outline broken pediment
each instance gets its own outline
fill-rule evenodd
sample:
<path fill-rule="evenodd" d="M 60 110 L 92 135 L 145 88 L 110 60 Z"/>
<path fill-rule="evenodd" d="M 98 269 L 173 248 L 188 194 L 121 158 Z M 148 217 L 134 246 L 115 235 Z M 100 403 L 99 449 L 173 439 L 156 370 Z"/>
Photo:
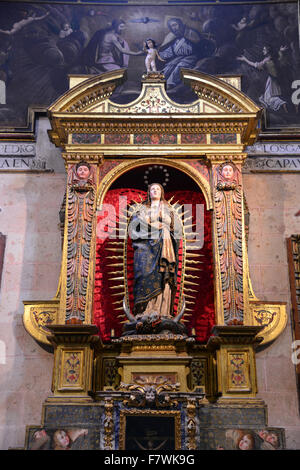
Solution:
<path fill-rule="evenodd" d="M 52 122 L 52 130 L 49 134 L 52 140 L 56 145 L 64 147 L 70 140 L 68 136 L 75 133 L 132 135 L 142 133 L 156 133 L 157 129 L 166 134 L 232 134 L 239 135 L 238 141 L 249 145 L 256 137 L 258 130 L 257 122 L 260 116 L 260 108 L 231 83 L 239 84 L 238 77 L 215 77 L 185 69 L 181 71 L 183 83 L 189 86 L 198 98 L 190 103 L 177 103 L 170 98 L 167 92 L 164 76 L 158 73 L 151 73 L 142 77 L 142 88 L 139 96 L 128 104 L 121 104 L 114 102 L 111 97 L 114 92 L 126 79 L 126 70 L 121 69 L 116 71 L 93 76 L 78 76 L 70 77 L 71 88 L 49 108 L 49 117 Z M 176 144 L 183 143 L 177 139 Z"/>

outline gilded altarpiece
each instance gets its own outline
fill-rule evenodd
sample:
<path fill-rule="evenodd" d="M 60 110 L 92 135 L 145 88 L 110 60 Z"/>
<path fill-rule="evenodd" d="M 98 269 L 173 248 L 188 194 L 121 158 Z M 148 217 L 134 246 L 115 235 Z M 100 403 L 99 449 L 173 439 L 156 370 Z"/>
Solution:
<path fill-rule="evenodd" d="M 129 449 L 144 450 L 242 448 L 247 440 L 249 448 L 269 448 L 269 435 L 274 435 L 274 448 L 284 448 L 284 430 L 268 428 L 266 404 L 257 397 L 255 350 L 266 346 L 282 332 L 286 324 L 286 306 L 271 298 L 269 302 L 259 301 L 253 292 L 249 275 L 247 251 L 247 207 L 243 190 L 242 168 L 247 155 L 244 149 L 255 142 L 261 110 L 239 90 L 239 77 L 214 77 L 182 68 L 181 79 L 194 91 L 195 101 L 187 105 L 174 102 L 167 96 L 164 75 L 151 73 L 143 77 L 140 96 L 132 103 L 120 104 L 111 101 L 112 92 L 126 80 L 125 69 L 94 76 L 70 76 L 70 89 L 49 108 L 50 140 L 61 149 L 67 172 L 67 181 L 63 212 L 65 216 L 61 272 L 57 293 L 51 301 L 25 302 L 24 324 L 29 333 L 44 347 L 53 348 L 54 360 L 52 393 L 44 404 L 42 426 L 28 426 L 25 448 L 59 448 L 56 430 L 63 430 L 68 437 L 68 448 Z M 130 234 L 130 223 L 145 207 L 147 192 L 156 184 L 164 195 L 164 204 L 172 213 L 171 221 L 179 220 L 179 235 L 176 254 L 176 281 L 172 288 L 172 309 L 169 317 L 153 311 L 146 315 L 136 314 L 135 294 L 136 278 L 133 238 Z"/>

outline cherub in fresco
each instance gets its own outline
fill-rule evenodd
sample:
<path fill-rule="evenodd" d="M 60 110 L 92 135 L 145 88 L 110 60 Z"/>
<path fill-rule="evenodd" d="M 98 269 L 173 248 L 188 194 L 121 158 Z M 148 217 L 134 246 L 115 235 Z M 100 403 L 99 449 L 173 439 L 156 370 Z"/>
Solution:
<path fill-rule="evenodd" d="M 86 436 L 88 434 L 88 430 L 86 429 L 75 429 L 66 431 L 61 429 L 54 431 L 53 438 L 53 443 L 52 445 L 54 450 L 70 450 L 77 439 L 82 436 Z"/>
<path fill-rule="evenodd" d="M 37 431 L 33 434 L 33 438 L 32 442 L 30 446 L 30 450 L 48 450 L 50 447 L 50 436 L 46 433 L 45 429 L 42 429 Z"/>
<path fill-rule="evenodd" d="M 261 449 L 268 450 L 274 450 L 278 449 L 279 445 L 279 440 L 278 435 L 274 432 L 272 432 L 267 430 L 263 430 L 259 432 L 258 433 L 259 437 L 264 441 L 261 445 Z"/>
<path fill-rule="evenodd" d="M 71 34 L 73 33 L 73 29 L 71 27 L 69 23 L 66 22 L 62 24 L 62 28 L 59 33 L 59 36 L 62 40 L 63 39 L 67 37 Z"/>
<path fill-rule="evenodd" d="M 233 448 L 233 449 L 240 450 L 253 450 L 255 447 L 255 442 L 253 434 L 248 431 L 237 429 L 233 429 L 235 430 L 227 430 L 225 436 L 226 434 L 226 439 L 228 439 L 232 440 Z"/>
<path fill-rule="evenodd" d="M 145 61 L 146 68 L 147 74 L 151 72 L 151 71 L 156 72 L 157 72 L 156 65 L 156 59 L 157 57 L 160 61 L 165 62 L 165 60 L 161 58 L 156 48 L 156 45 L 154 40 L 150 38 L 143 43 L 143 49 L 147 54 Z"/>
<path fill-rule="evenodd" d="M 231 25 L 236 31 L 240 31 L 246 27 L 247 25 L 247 21 L 246 17 L 244 17 L 236 24 L 231 24 Z"/>
<path fill-rule="evenodd" d="M 41 20 L 45 18 L 49 15 L 49 11 L 47 13 L 41 16 L 37 17 L 36 14 L 37 13 L 27 14 L 26 18 L 24 18 L 18 22 L 14 23 L 12 29 L 10 30 L 4 30 L 0 29 L 0 33 L 6 34 L 9 35 L 13 35 L 20 31 L 22 28 L 26 26 L 35 21 Z"/>
<path fill-rule="evenodd" d="M 248 22 L 246 17 L 242 17 L 238 23 L 236 24 L 231 24 L 232 28 L 236 30 L 235 31 L 239 32 L 248 27 L 251 27 L 254 23 L 255 20 L 252 20 Z"/>

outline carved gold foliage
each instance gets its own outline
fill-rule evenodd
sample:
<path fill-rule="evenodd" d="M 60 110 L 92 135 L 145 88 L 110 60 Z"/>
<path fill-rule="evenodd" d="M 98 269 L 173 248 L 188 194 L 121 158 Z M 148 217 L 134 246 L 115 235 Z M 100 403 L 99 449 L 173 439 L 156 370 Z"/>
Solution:
<path fill-rule="evenodd" d="M 38 342 L 48 345 L 50 344 L 47 338 L 49 333 L 48 326 L 52 325 L 57 323 L 59 300 L 52 300 L 47 302 L 43 301 L 28 302 L 24 302 L 24 315 L 23 317 L 24 325 L 29 334 L 33 336 Z"/>
<path fill-rule="evenodd" d="M 93 106 L 108 98 L 113 92 L 116 87 L 116 84 L 108 83 L 110 84 L 104 84 L 95 88 L 89 92 L 84 92 L 81 97 L 79 97 L 73 102 L 72 102 L 70 106 L 69 104 L 65 110 L 67 112 L 73 113 L 80 112 L 84 111 L 87 107 Z"/>
<path fill-rule="evenodd" d="M 238 104 L 228 97 L 225 96 L 211 87 L 205 86 L 198 84 L 194 84 L 192 87 L 196 94 L 202 99 L 213 104 L 222 107 L 226 112 L 233 113 L 239 113 L 243 110 Z"/>
<path fill-rule="evenodd" d="M 251 387 L 249 372 L 249 356 L 247 350 L 242 352 L 228 352 L 228 390 L 232 391 L 244 389 L 248 391 Z"/>
<path fill-rule="evenodd" d="M 62 376 L 62 382 L 61 386 L 68 387 L 81 386 L 82 378 L 82 367 L 83 351 L 72 351 L 68 352 L 64 351 L 63 355 Z"/>
<path fill-rule="evenodd" d="M 39 308 L 33 307 L 29 310 L 36 323 L 38 327 L 39 328 L 47 332 L 48 335 L 48 333 L 47 326 L 54 323 L 57 311 L 56 309 L 50 309 L 46 310 Z"/>
<path fill-rule="evenodd" d="M 197 429 L 196 422 L 196 403 L 195 399 L 189 399 L 187 405 L 186 429 L 187 439 L 187 450 L 192 450 L 196 449 L 196 427 Z"/>
<path fill-rule="evenodd" d="M 149 384 L 151 383 L 141 384 L 138 383 L 126 384 L 122 382 L 120 384 L 119 390 L 123 392 L 128 393 L 128 397 L 123 400 L 123 405 L 130 407 L 138 407 L 143 408 L 155 405 L 155 407 L 173 407 L 178 405 L 178 402 L 174 396 L 170 395 L 170 392 L 178 392 L 180 386 L 179 383 L 171 383 Z"/>
<path fill-rule="evenodd" d="M 274 340 L 284 329 L 286 327 L 287 321 L 286 304 L 283 302 L 264 302 L 257 300 L 253 300 L 255 301 L 250 301 L 250 309 L 254 324 L 263 327 L 259 335 L 263 337 L 262 345 L 266 344 Z"/>
<path fill-rule="evenodd" d="M 113 448 L 114 427 L 113 412 L 114 407 L 113 400 L 109 398 L 106 398 L 105 401 L 104 410 L 105 408 L 105 414 L 103 423 L 104 433 L 104 450 L 112 450 Z"/>

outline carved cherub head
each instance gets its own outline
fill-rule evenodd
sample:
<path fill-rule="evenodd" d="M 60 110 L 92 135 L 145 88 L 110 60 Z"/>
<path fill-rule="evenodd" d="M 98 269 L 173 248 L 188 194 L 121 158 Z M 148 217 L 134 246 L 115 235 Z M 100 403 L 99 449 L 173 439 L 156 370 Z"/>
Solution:
<path fill-rule="evenodd" d="M 155 401 L 156 395 L 156 390 L 155 386 L 151 385 L 146 385 L 144 389 L 145 389 L 145 398 L 147 403 L 152 403 Z"/>

